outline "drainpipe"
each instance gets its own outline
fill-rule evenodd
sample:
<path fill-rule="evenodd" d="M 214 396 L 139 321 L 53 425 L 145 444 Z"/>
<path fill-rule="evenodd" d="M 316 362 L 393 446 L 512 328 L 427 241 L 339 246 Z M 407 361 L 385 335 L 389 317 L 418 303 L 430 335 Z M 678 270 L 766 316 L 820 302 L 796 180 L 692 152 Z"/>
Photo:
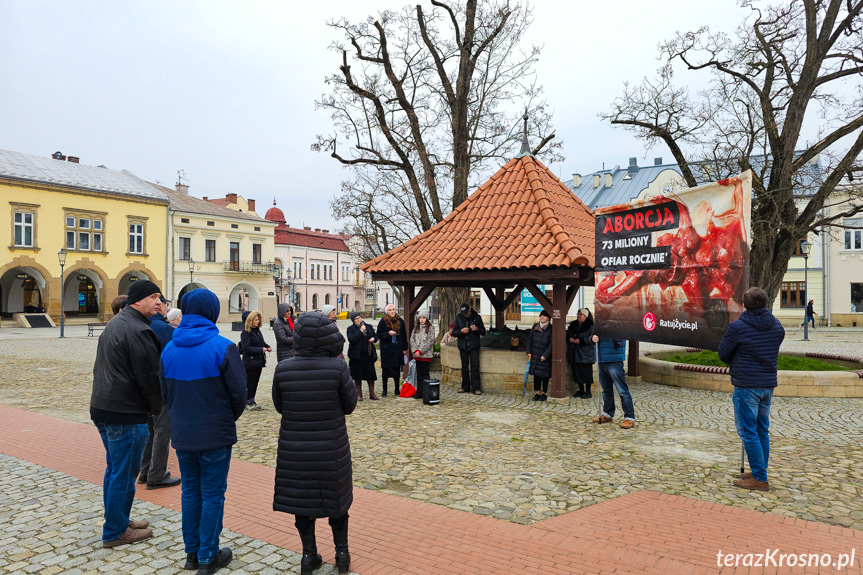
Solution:
<path fill-rule="evenodd" d="M 828 289 L 828 282 L 827 280 L 830 268 L 830 251 L 829 246 L 831 238 L 829 233 L 825 233 L 823 226 L 821 231 L 822 245 L 822 252 L 823 268 L 822 272 L 823 308 L 823 318 L 826 318 L 826 324 L 828 328 L 832 325 L 831 317 L 831 306 L 830 293 Z M 824 211 L 827 211 L 825 207 Z"/>
<path fill-rule="evenodd" d="M 169 291 L 170 295 L 166 298 L 173 302 L 173 279 L 171 279 L 169 284 L 169 271 L 171 266 L 170 261 L 172 246 L 171 240 L 173 235 L 172 233 L 173 229 L 173 213 L 170 208 L 170 203 L 166 208 L 167 219 L 168 219 L 170 225 L 168 231 L 169 236 L 166 240 L 166 269 L 165 284 L 163 291 Z"/>
<path fill-rule="evenodd" d="M 340 267 L 339 256 L 340 254 L 337 250 L 336 255 L 336 264 L 335 268 L 336 276 L 336 303 L 337 313 L 341 313 L 340 306 L 338 302 L 340 298 L 340 292 L 339 294 L 340 289 L 339 285 L 340 277 Z"/>

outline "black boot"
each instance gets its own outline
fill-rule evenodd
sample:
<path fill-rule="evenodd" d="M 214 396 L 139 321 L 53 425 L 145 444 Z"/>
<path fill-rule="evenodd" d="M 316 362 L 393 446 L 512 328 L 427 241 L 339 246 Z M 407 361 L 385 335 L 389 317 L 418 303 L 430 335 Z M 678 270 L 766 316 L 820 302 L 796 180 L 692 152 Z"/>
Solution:
<path fill-rule="evenodd" d="M 211 575 L 219 571 L 223 567 L 227 566 L 232 560 L 232 553 L 231 549 L 226 547 L 227 548 L 222 548 L 210 562 L 206 564 L 199 564 L 199 568 L 196 575 Z"/>
<path fill-rule="evenodd" d="M 582 399 L 588 399 L 592 398 L 591 387 L 592 389 L 592 382 L 591 384 L 587 384 L 583 387 L 585 387 L 585 391 L 583 395 L 582 394 Z"/>
<path fill-rule="evenodd" d="M 329 523 L 332 529 L 335 548 L 335 560 L 339 575 L 350 573 L 350 555 L 348 549 L 348 514 L 341 518 L 330 518 Z"/>
<path fill-rule="evenodd" d="M 197 552 L 192 553 L 187 553 L 187 559 L 183 569 L 186 570 L 199 570 L 199 564 L 197 556 Z"/>
<path fill-rule="evenodd" d="M 322 565 L 322 559 L 321 555 L 317 553 L 315 533 L 315 520 L 310 518 L 297 516 L 295 518 L 295 524 L 301 539 L 303 550 L 301 565 L 301 575 L 312 575 L 313 571 Z"/>
<path fill-rule="evenodd" d="M 578 398 L 580 398 L 584 396 L 584 386 L 582 383 L 578 383 L 578 390 L 573 396 L 573 397 Z"/>

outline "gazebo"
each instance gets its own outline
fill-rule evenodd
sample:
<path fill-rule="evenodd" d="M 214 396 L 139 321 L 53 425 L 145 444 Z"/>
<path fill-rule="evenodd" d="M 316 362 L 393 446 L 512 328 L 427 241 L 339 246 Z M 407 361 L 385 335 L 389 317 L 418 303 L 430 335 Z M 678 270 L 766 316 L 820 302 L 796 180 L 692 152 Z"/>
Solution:
<path fill-rule="evenodd" d="M 441 222 L 407 242 L 360 266 L 376 280 L 403 287 L 405 296 L 405 319 L 408 331 L 412 332 L 414 315 L 436 287 L 482 287 L 495 309 L 495 325 L 504 325 L 504 311 L 523 289 L 527 289 L 550 314 L 553 321 L 552 376 L 549 396 L 559 399 L 566 397 L 565 366 L 565 347 L 566 315 L 574 300 L 579 286 L 593 285 L 595 216 L 545 165 L 532 156 L 525 140 L 520 154 L 506 164 Z M 548 298 L 538 285 L 552 285 L 552 297 Z"/>

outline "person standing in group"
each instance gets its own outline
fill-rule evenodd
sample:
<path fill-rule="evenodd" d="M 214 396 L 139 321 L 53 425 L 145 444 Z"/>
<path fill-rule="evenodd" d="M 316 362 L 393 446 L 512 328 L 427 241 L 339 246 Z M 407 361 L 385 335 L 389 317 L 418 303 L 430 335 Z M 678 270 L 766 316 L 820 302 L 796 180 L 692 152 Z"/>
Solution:
<path fill-rule="evenodd" d="M 184 569 L 198 569 L 198 575 L 210 575 L 232 562 L 231 548 L 219 549 L 219 536 L 222 529 L 225 495 L 233 445 L 237 442 L 236 421 L 244 412 L 246 404 L 246 374 L 236 346 L 225 337 L 220 336 L 215 322 L 219 316 L 220 306 L 218 298 L 211 290 L 201 288 L 188 292 L 182 299 L 183 321 L 162 353 L 160 378 L 162 392 L 171 424 L 171 439 L 178 458 L 182 476 L 182 531 L 187 559 Z"/>
<path fill-rule="evenodd" d="M 456 317 L 451 334 L 458 339 L 462 369 L 462 385 L 458 393 L 468 393 L 472 392 L 477 395 L 481 395 L 480 363 L 479 359 L 480 353 L 480 338 L 487 333 L 481 317 L 466 303 L 460 305 L 460 314 Z"/>
<path fill-rule="evenodd" d="M 594 328 L 594 321 L 591 313 L 586 307 L 577 311 L 577 319 L 571 322 L 567 330 L 567 359 L 570 364 L 574 382 L 578 385 L 578 390 L 573 397 L 587 399 L 592 398 L 593 372 L 593 365 L 595 361 L 595 345 L 592 339 Z"/>
<path fill-rule="evenodd" d="M 377 335 L 380 345 L 380 355 L 381 361 L 383 397 L 388 396 L 388 379 L 393 378 L 394 396 L 399 395 L 401 373 L 407 362 L 408 346 L 408 337 L 405 323 L 396 312 L 396 307 L 392 304 L 385 306 L 385 314 L 378 324 Z"/>
<path fill-rule="evenodd" d="M 413 358 L 416 363 L 416 382 L 414 382 L 416 390 L 415 399 L 422 399 L 423 395 L 424 381 L 430 377 L 430 366 L 434 353 L 435 334 L 428 310 L 420 310 L 417 315 L 417 324 L 410 338 L 410 348 Z"/>
<path fill-rule="evenodd" d="M 734 387 L 732 398 L 737 432 L 742 441 L 752 472 L 742 474 L 733 484 L 738 487 L 752 490 L 769 491 L 769 484 L 767 474 L 770 444 L 769 435 L 769 415 L 773 393 L 777 384 L 777 366 L 779 350 L 785 336 L 785 330 L 769 309 L 767 292 L 757 287 L 751 287 L 743 294 L 743 303 L 745 310 L 739 319 L 729 324 L 718 348 L 719 358 L 730 366 L 731 383 Z"/>
<path fill-rule="evenodd" d="M 279 362 L 294 356 L 293 342 L 294 328 L 293 309 L 291 305 L 287 303 L 280 303 L 277 308 L 277 312 L 278 316 L 273 325 L 273 330 L 277 344 L 277 361 Z"/>
<path fill-rule="evenodd" d="M 240 342 L 239 350 L 242 355 L 243 363 L 246 372 L 247 384 L 247 403 L 246 408 L 253 411 L 262 409 L 255 401 L 256 393 L 261 373 L 266 364 L 266 353 L 273 350 L 264 339 L 260 329 L 263 320 L 261 312 L 257 310 L 243 313 L 245 323 Z"/>
<path fill-rule="evenodd" d="M 599 381 L 602 390 L 603 406 L 602 415 L 592 419 L 593 423 L 611 423 L 616 410 L 614 396 L 615 387 L 620 397 L 621 405 L 624 414 L 624 420 L 619 427 L 626 429 L 635 428 L 635 421 L 634 404 L 628 386 L 625 381 L 625 373 L 623 365 L 626 355 L 626 341 L 601 338 L 595 334 L 590 338 L 594 343 L 598 343 L 598 364 L 597 368 Z"/>
<path fill-rule="evenodd" d="M 534 375 L 534 388 L 535 394 L 532 401 L 547 401 L 548 386 L 552 370 L 551 360 L 552 350 L 552 335 L 550 315 L 544 308 L 540 313 L 539 321 L 530 330 L 525 349 L 530 359 L 529 373 Z"/>
<path fill-rule="evenodd" d="M 327 517 L 333 533 L 336 564 L 340 575 L 350 571 L 350 556 L 348 548 L 348 511 L 353 501 L 351 452 L 346 425 L 346 416 L 353 412 L 358 401 L 357 390 L 344 361 L 337 359 L 343 348 L 344 340 L 334 323 L 321 313 L 307 312 L 298 318 L 294 337 L 296 356 L 280 363 L 275 370 L 272 392 L 275 409 L 281 414 L 273 507 L 274 511 L 293 514 L 302 543 L 301 574 L 309 575 L 323 563 L 317 551 L 315 532 L 315 519 Z"/>
<path fill-rule="evenodd" d="M 175 328 L 179 327 L 182 319 L 182 314 L 180 308 L 171 308 L 167 313 L 165 317 L 168 324 Z"/>
<path fill-rule="evenodd" d="M 375 365 L 377 358 L 377 351 L 375 345 L 377 341 L 376 332 L 372 326 L 364 322 L 361 313 L 354 312 L 350 314 L 351 325 L 347 329 L 347 338 L 349 343 L 348 356 L 350 363 L 350 374 L 354 381 L 358 396 L 358 401 L 363 401 L 362 388 L 363 379 L 368 383 L 369 399 L 374 401 L 379 399 L 374 392 L 374 383 L 377 379 Z"/>
<path fill-rule="evenodd" d="M 144 449 L 149 437 L 147 422 L 148 414 L 157 415 L 162 411 L 162 398 L 159 387 L 159 368 L 160 346 L 157 336 L 150 327 L 150 320 L 161 294 L 157 285 L 147 280 L 139 280 L 130 287 L 126 304 L 108 324 L 98 342 L 93 372 L 93 383 L 90 404 L 90 416 L 99 433 L 106 451 L 107 464 L 103 482 L 104 523 L 102 533 L 103 547 L 111 547 L 136 542 L 152 536 L 148 521 L 130 521 L 130 514 L 135 492 L 135 480 L 139 472 Z"/>
<path fill-rule="evenodd" d="M 146 484 L 146 489 L 153 489 L 177 486 L 181 483 L 181 477 L 172 477 L 167 468 L 171 431 L 167 410 L 163 410 L 158 416 L 148 416 L 148 426 L 150 435 L 143 454 L 138 480 L 138 484 Z M 167 303 L 163 297 L 154 308 L 154 314 L 150 318 L 150 327 L 156 334 L 160 343 L 160 350 L 163 350 L 172 339 L 175 328 L 165 321 L 165 317 L 162 312 Z"/>
<path fill-rule="evenodd" d="M 806 307 L 805 316 L 805 320 L 801 326 L 802 327 L 811 321 L 812 329 L 815 330 L 815 315 L 817 315 L 814 311 L 814 299 L 810 299 Z"/>
<path fill-rule="evenodd" d="M 337 316 L 336 307 L 330 304 L 325 304 L 322 309 L 322 313 L 329 319 L 334 322 L 336 322 Z"/>

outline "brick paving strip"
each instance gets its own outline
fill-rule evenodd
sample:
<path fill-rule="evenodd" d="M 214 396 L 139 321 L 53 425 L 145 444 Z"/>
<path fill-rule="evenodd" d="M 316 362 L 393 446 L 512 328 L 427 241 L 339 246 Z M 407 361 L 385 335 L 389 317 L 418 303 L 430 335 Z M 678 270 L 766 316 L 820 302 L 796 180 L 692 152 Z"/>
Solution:
<path fill-rule="evenodd" d="M 650 491 L 641 491 L 529 525 L 521 525 L 355 487 L 350 529 L 353 570 L 364 575 L 400 573 L 447 574 L 498 572 L 549 574 L 596 573 L 730 573 L 792 572 L 788 569 L 717 568 L 717 552 L 745 554 L 779 548 L 780 553 L 810 553 L 839 555 L 857 549 L 855 563 L 841 572 L 862 574 L 863 531 L 758 512 Z M 100 486 L 105 463 L 100 440 L 93 426 L 0 405 L 0 452 Z M 290 516 L 271 511 L 273 468 L 235 459 L 230 470 L 225 518 L 225 529 L 285 549 L 301 549 Z M 139 490 L 137 498 L 175 511 L 180 509 L 179 489 Z M 318 522 L 319 547 L 326 562 L 333 562 L 332 541 L 325 522 Z M 793 570 L 804 573 L 831 573 L 840 571 L 826 567 Z"/>

